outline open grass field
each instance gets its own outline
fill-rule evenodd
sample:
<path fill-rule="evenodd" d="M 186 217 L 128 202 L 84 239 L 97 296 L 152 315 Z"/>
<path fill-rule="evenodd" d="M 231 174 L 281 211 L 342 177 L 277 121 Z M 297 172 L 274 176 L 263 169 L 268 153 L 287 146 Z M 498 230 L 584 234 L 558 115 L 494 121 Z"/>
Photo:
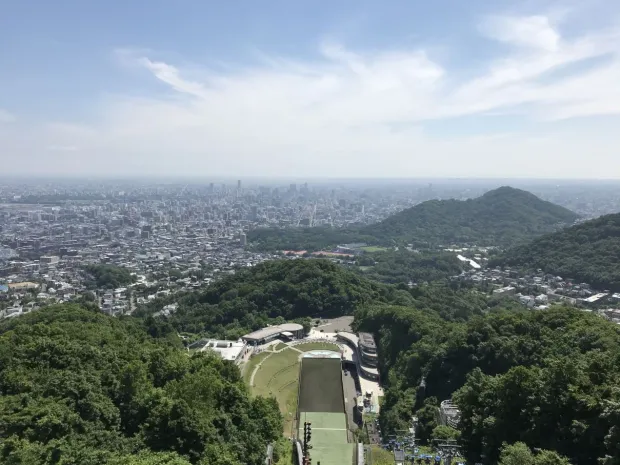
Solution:
<path fill-rule="evenodd" d="M 301 351 L 306 352 L 316 350 L 330 350 L 338 352 L 341 350 L 339 346 L 335 344 L 327 342 L 306 342 L 308 343 L 299 344 L 294 347 Z"/>
<path fill-rule="evenodd" d="M 267 396 L 271 396 L 275 397 L 285 420 L 284 431 L 285 435 L 290 435 L 295 417 L 297 401 L 299 368 L 299 358 L 300 354 L 296 351 L 291 349 L 286 349 L 281 352 L 276 354 L 268 354 L 259 368 L 254 378 L 254 384 L 251 388 L 251 392 L 255 395 Z M 248 381 L 252 374 L 251 373 L 247 377 Z"/>
<path fill-rule="evenodd" d="M 370 246 L 365 246 L 367 247 L 363 247 L 360 249 L 368 253 L 379 252 L 383 252 L 388 250 L 388 249 L 384 247 Z"/>
<path fill-rule="evenodd" d="M 286 348 L 287 346 L 288 348 L 287 344 L 285 344 L 281 342 L 277 343 L 272 349 L 275 351 L 278 351 Z"/>
<path fill-rule="evenodd" d="M 245 382 L 249 387 L 250 383 L 250 380 L 252 373 L 257 365 L 268 356 L 271 354 L 268 352 L 264 352 L 257 355 L 252 356 L 245 364 L 242 369 L 242 374 Z"/>

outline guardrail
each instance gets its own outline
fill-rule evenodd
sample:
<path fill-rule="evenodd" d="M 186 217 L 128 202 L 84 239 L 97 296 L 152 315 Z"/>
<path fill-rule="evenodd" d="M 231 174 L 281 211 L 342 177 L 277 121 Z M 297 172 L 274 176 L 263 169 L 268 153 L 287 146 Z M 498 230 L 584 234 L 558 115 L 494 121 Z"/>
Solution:
<path fill-rule="evenodd" d="M 299 465 L 303 465 L 303 454 L 301 442 L 297 439 L 294 440 L 295 446 L 297 458 L 297 464 Z"/>

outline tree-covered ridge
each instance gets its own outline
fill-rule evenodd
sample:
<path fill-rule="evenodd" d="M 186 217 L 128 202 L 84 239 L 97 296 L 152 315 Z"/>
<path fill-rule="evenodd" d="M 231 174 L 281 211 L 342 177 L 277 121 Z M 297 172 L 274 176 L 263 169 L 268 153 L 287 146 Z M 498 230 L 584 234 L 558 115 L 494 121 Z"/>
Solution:
<path fill-rule="evenodd" d="M 84 268 L 88 275 L 93 278 L 90 281 L 91 286 L 95 286 L 98 288 L 116 288 L 136 282 L 136 277 L 130 273 L 128 269 L 114 265 L 102 264 L 97 264 L 95 265 L 87 265 Z"/>
<path fill-rule="evenodd" d="M 393 215 L 381 222 L 364 228 L 364 233 L 379 237 L 388 237 L 410 243 L 438 245 L 458 243 L 491 245 L 512 244 L 551 231 L 561 223 L 571 223 L 578 218 L 576 214 L 564 208 L 542 200 L 529 192 L 509 187 L 502 187 L 486 193 L 480 197 L 463 201 L 455 200 L 433 200 L 425 202 Z"/>
<path fill-rule="evenodd" d="M 391 250 L 364 255 L 356 259 L 356 263 L 360 266 L 364 276 L 370 279 L 390 284 L 405 283 L 420 283 L 444 280 L 452 276 L 459 275 L 464 269 L 463 263 L 458 260 L 456 255 L 452 253 L 419 253 L 402 248 L 398 250 Z"/>
<path fill-rule="evenodd" d="M 549 202 L 544 201 L 529 192 L 504 186 L 488 192 L 480 197 L 463 201 L 457 200 L 430 200 L 395 214 L 378 223 L 358 228 L 339 229 L 319 228 L 291 229 L 260 229 L 249 233 L 248 240 L 258 248 L 286 250 L 293 249 L 315 250 L 344 243 L 361 242 L 389 245 L 396 243 L 409 243 L 421 246 L 429 246 L 457 244 L 512 245 L 555 230 L 559 225 L 573 223 L 578 216 L 569 210 Z"/>
<path fill-rule="evenodd" d="M 579 464 L 597 464 L 597 459 L 617 453 L 616 440 L 620 434 L 620 328 L 596 316 L 570 308 L 559 308 L 543 312 L 525 311 L 499 311 L 472 318 L 466 323 L 448 322 L 430 312 L 408 308 L 376 306 L 356 312 L 356 325 L 361 329 L 375 331 L 379 345 L 380 368 L 387 385 L 381 416 L 384 431 L 402 429 L 415 411 L 421 422 L 419 438 L 428 441 L 436 424 L 436 408 L 439 401 L 453 397 L 462 412 L 460 427 L 461 439 L 467 457 L 471 462 L 496 463 L 503 443 L 525 442 L 529 447 L 553 450 Z"/>
<path fill-rule="evenodd" d="M 260 250 L 305 250 L 311 252 L 318 251 L 341 244 L 358 242 L 365 243 L 377 243 L 378 239 L 374 236 L 365 234 L 361 228 L 334 228 L 323 226 L 318 227 L 302 228 L 288 228 L 284 229 L 272 228 L 261 228 L 249 231 L 247 234 L 247 239 L 251 246 Z"/>
<path fill-rule="evenodd" d="M 4 464 L 73 464 L 77 465 L 122 464 L 214 465 L 261 464 L 264 458 L 265 445 L 279 436 L 282 426 L 278 407 L 273 399 L 250 398 L 236 366 L 217 357 L 200 354 L 189 357 L 172 338 L 153 339 L 138 320 L 116 319 L 72 305 L 50 307 L 0 324 L 0 462 Z"/>
<path fill-rule="evenodd" d="M 327 260 L 318 259 L 300 260 L 282 260 L 265 262 L 254 267 L 241 269 L 234 274 L 212 284 L 203 291 L 189 294 L 177 300 L 178 308 L 175 313 L 169 316 L 168 320 L 177 330 L 182 331 L 220 337 L 236 338 L 250 331 L 272 324 L 319 315 L 326 317 L 352 314 L 357 307 L 372 302 L 387 302 L 400 296 L 411 301 L 408 293 L 366 279 Z M 151 304 L 142 314 L 159 310 L 166 301 L 162 300 Z"/>
<path fill-rule="evenodd" d="M 501 257 L 491 263 L 495 265 L 501 265 L 532 269 L 541 269 L 546 272 L 588 283 L 598 289 L 609 289 L 615 291 L 620 291 L 620 214 L 611 214 L 594 219 L 552 234 L 541 237 L 528 244 L 510 249 Z"/>
<path fill-rule="evenodd" d="M 254 267 L 240 270 L 236 273 L 208 286 L 204 291 L 188 294 L 180 298 L 159 299 L 135 314 L 141 316 L 152 314 L 174 299 L 178 304 L 177 310 L 165 318 L 176 330 L 215 337 L 237 338 L 250 331 L 261 328 L 269 324 L 277 324 L 292 320 L 301 321 L 313 316 L 332 317 L 351 315 L 358 308 L 373 304 L 392 304 L 431 309 L 449 320 L 464 320 L 475 314 L 481 314 L 489 306 L 489 297 L 472 289 L 456 289 L 440 284 L 410 288 L 404 284 L 396 286 L 383 284 L 367 279 L 356 272 L 323 259 L 266 261 Z"/>

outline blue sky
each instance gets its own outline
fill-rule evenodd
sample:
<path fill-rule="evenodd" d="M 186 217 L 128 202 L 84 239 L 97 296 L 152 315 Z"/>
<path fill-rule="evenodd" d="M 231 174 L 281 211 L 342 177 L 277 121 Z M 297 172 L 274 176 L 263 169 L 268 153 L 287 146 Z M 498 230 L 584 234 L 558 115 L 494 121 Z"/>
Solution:
<path fill-rule="evenodd" d="M 54 1 L 6 0 L 0 2 L 0 159 L 5 174 L 122 176 L 141 175 L 340 177 L 519 177 L 620 178 L 620 3 L 611 0 L 567 1 L 340 1 L 336 2 L 161 0 Z"/>

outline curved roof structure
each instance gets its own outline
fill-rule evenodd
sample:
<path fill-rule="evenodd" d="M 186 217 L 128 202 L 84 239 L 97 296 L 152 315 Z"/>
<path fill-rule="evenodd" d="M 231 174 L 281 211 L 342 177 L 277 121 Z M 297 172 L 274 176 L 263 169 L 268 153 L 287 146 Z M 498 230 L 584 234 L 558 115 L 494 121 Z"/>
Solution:
<path fill-rule="evenodd" d="M 352 345 L 356 348 L 358 347 L 358 338 L 355 334 L 341 331 L 337 333 L 336 337 L 345 341 Z"/>
<path fill-rule="evenodd" d="M 284 323 L 284 324 L 266 327 L 245 335 L 244 334 L 243 339 L 259 340 L 287 332 L 292 332 L 294 333 L 303 330 L 303 326 L 299 324 L 295 323 Z"/>

